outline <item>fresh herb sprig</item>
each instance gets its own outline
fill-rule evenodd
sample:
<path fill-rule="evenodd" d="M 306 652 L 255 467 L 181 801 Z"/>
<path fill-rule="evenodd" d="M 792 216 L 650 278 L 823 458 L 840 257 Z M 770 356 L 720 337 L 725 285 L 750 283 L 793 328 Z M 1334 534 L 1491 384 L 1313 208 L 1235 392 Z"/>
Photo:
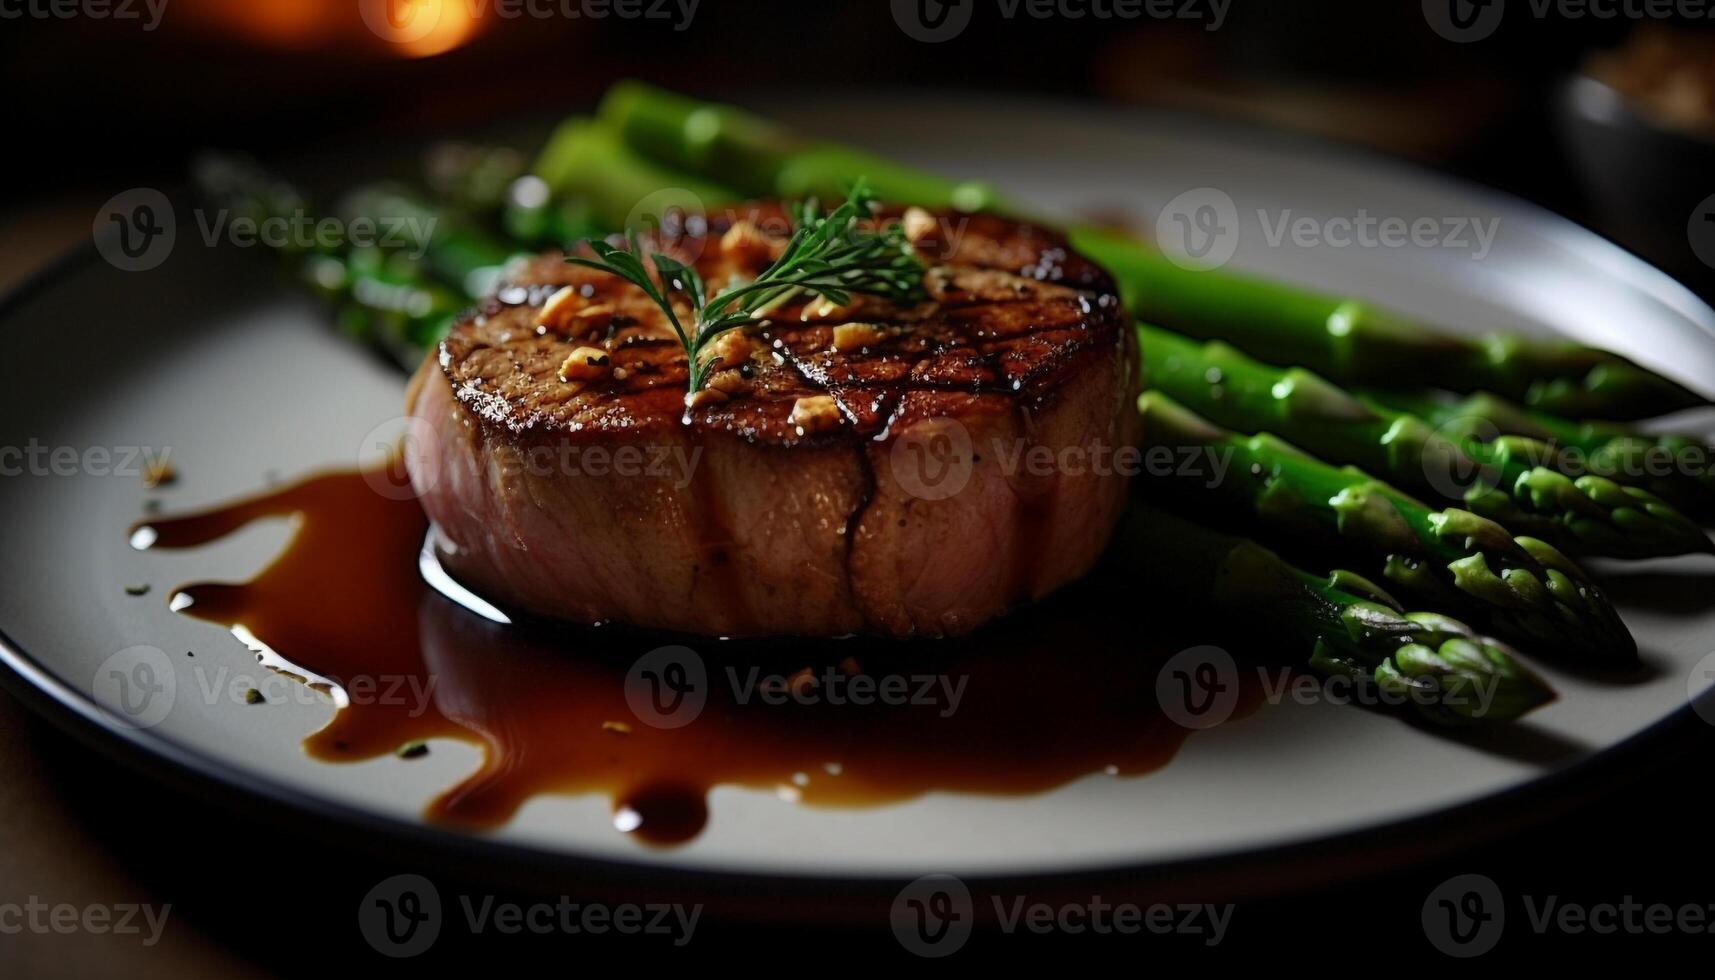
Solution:
<path fill-rule="evenodd" d="M 627 248 L 618 248 L 596 239 L 587 243 L 597 257 L 567 256 L 567 262 L 616 275 L 637 286 L 662 310 L 688 354 L 689 397 L 702 389 L 707 368 L 702 353 L 713 340 L 730 330 L 761 322 L 769 311 L 802 293 L 844 306 L 855 293 L 902 301 L 920 297 L 924 267 L 897 222 L 870 228 L 860 223 L 871 217 L 876 199 L 861 178 L 852 187 L 845 202 L 824 216 L 814 198 L 793 206 L 794 230 L 781 256 L 753 280 L 732 285 L 710 298 L 701 275 L 692 266 L 660 253 L 649 254 L 661 281 L 650 276 L 636 232 L 627 232 Z M 671 298 L 681 292 L 691 300 L 695 315 L 688 329 L 676 312 Z"/>

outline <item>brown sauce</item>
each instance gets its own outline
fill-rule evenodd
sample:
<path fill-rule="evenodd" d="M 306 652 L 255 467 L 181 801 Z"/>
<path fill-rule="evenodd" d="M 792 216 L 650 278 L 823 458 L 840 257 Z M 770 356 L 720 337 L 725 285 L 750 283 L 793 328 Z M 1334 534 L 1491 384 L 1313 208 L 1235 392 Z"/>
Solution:
<path fill-rule="evenodd" d="M 1043 792 L 1088 775 L 1136 776 L 1163 766 L 1190 732 L 1164 716 L 1156 700 L 1156 675 L 1163 660 L 1182 647 L 1110 576 L 1100 576 L 957 641 L 800 640 L 745 643 L 558 625 L 492 623 L 426 586 L 417 566 L 426 522 L 416 502 L 377 493 L 362 472 L 317 475 L 255 498 L 195 514 L 148 520 L 155 548 L 186 548 L 211 543 L 261 518 L 295 518 L 296 532 L 285 550 L 249 583 L 191 583 L 174 592 L 173 608 L 230 629 L 240 627 L 298 669 L 335 680 L 345 690 L 369 683 L 370 696 L 351 695 L 327 726 L 306 738 L 308 754 L 334 763 L 391 755 L 407 743 L 445 737 L 476 744 L 483 752 L 481 767 L 428 803 L 427 820 L 477 829 L 503 824 L 526 800 L 543 793 L 605 793 L 613 800 L 616 827 L 652 843 L 674 843 L 695 836 L 709 817 L 705 794 L 720 784 L 772 790 L 811 806 L 865 806 L 901 801 L 934 791 L 1007 795 Z M 648 651 L 678 642 L 696 649 L 706 669 L 705 703 L 693 722 L 671 730 L 643 722 L 627 700 L 627 671 Z M 739 702 L 753 669 L 808 685 L 802 671 L 825 680 L 808 703 Z M 933 682 L 927 703 L 858 704 L 850 687 L 839 704 L 826 694 L 857 673 L 915 695 Z M 1241 691 L 1239 715 L 1253 711 L 1262 697 L 1254 682 Z M 433 692 L 430 698 L 380 696 L 389 688 Z"/>

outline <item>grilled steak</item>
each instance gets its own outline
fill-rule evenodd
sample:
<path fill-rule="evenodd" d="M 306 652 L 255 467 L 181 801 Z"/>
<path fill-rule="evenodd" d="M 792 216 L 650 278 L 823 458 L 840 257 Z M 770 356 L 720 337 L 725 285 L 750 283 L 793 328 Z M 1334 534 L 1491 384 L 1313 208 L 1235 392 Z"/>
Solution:
<path fill-rule="evenodd" d="M 714 635 L 957 634 L 1078 578 L 1095 562 L 1123 506 L 1126 478 L 1112 454 L 1134 442 L 1135 343 L 1109 277 L 1049 231 L 992 217 L 911 213 L 906 225 L 926 266 L 924 302 L 902 305 L 860 295 L 843 308 L 814 299 L 778 306 L 769 321 L 720 338 L 707 392 L 686 409 L 686 354 L 658 308 L 636 286 L 549 254 L 531 261 L 452 331 L 419 371 L 407 401 L 417 424 L 405 458 L 415 487 L 440 534 L 443 565 L 462 582 L 502 606 L 584 622 L 606 621 Z M 775 207 L 710 220 L 706 233 L 643 244 L 695 264 L 712 287 L 762 271 L 784 244 L 784 217 Z"/>

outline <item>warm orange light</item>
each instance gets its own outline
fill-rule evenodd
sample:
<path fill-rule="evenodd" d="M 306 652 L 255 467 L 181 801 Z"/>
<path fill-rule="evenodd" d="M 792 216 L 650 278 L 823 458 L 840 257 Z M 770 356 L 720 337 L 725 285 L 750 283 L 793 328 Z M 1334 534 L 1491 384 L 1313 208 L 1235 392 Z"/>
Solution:
<path fill-rule="evenodd" d="M 359 0 L 360 11 L 366 25 L 400 54 L 417 58 L 433 56 L 456 48 L 474 36 L 479 26 L 477 12 L 467 0 Z"/>
<path fill-rule="evenodd" d="M 306 49 L 376 38 L 396 55 L 413 58 L 427 57 L 450 51 L 468 42 L 484 27 L 480 14 L 485 5 L 471 0 L 252 0 L 238 4 L 228 0 L 173 0 L 195 12 L 188 18 L 212 29 L 276 47 Z"/>
<path fill-rule="evenodd" d="M 189 18 L 205 27 L 279 47 L 308 48 L 334 41 L 350 30 L 350 5 L 326 0 L 261 0 L 245 3 L 233 3 L 228 0 L 175 0 L 175 8 L 181 4 L 190 11 Z"/>

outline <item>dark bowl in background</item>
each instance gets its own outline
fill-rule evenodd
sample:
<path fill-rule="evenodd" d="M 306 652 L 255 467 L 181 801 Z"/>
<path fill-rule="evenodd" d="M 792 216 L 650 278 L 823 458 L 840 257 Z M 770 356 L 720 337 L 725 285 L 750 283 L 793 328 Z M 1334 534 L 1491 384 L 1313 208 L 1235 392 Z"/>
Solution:
<path fill-rule="evenodd" d="M 1559 86 L 1553 115 L 1572 166 L 1593 207 L 1616 240 L 1676 276 L 1707 298 L 1715 296 L 1715 222 L 1707 218 L 1715 207 L 1715 139 L 1667 127 L 1636 110 L 1621 92 L 1589 76 L 1575 75 Z"/>

